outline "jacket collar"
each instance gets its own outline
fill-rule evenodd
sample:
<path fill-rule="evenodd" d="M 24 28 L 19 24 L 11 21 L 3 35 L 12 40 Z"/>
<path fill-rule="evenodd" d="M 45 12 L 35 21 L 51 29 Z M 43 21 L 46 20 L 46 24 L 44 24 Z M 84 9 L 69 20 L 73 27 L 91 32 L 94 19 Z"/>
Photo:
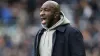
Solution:
<path fill-rule="evenodd" d="M 58 27 L 57 28 L 58 31 L 63 32 L 64 32 L 66 28 L 67 27 L 65 26 L 70 24 L 65 24 L 63 25 L 62 25 Z"/>
<path fill-rule="evenodd" d="M 70 24 L 63 24 L 65 25 L 61 25 L 56 28 L 57 31 L 64 32 L 66 28 L 65 26 Z M 42 30 L 43 32 L 47 29 L 42 28 L 41 32 Z"/>

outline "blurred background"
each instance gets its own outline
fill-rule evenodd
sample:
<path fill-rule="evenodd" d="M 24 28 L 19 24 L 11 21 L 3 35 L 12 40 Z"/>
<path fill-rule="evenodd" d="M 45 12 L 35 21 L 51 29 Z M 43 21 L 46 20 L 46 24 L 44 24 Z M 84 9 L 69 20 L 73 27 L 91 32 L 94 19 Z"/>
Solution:
<path fill-rule="evenodd" d="M 37 32 L 41 27 L 39 12 L 40 11 L 39 9 L 44 2 L 48 0 L 0 0 L 0 56 L 32 56 L 31 51 L 33 50 L 32 46 L 33 47 L 34 38 Z M 61 7 L 61 9 L 64 13 L 67 18 L 71 21 L 71 25 L 74 27 L 76 27 L 82 32 L 84 39 L 84 43 L 86 51 L 86 56 L 100 56 L 100 25 L 100 0 L 53 0 L 59 3 Z"/>

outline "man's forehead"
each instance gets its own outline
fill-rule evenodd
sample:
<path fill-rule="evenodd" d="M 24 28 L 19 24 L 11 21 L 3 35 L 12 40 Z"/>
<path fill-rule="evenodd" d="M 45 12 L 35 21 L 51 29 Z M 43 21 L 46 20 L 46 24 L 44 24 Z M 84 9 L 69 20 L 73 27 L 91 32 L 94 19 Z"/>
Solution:
<path fill-rule="evenodd" d="M 52 1 L 48 1 L 44 3 L 41 8 L 56 8 L 58 5 L 56 2 Z"/>

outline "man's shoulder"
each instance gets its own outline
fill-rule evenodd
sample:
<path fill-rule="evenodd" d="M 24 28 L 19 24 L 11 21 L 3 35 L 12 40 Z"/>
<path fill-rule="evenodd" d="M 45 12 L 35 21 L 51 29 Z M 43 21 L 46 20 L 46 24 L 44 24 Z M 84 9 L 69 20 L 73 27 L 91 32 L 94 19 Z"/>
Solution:
<path fill-rule="evenodd" d="M 79 32 L 81 31 L 77 28 L 70 25 L 66 25 L 66 31 L 70 32 L 71 33 Z"/>
<path fill-rule="evenodd" d="M 77 39 L 83 38 L 81 31 L 77 28 L 70 25 L 66 27 L 66 32 L 65 30 L 66 33 L 64 34 L 69 34 L 67 35 L 71 38 L 69 39 L 75 38 L 79 38 Z"/>

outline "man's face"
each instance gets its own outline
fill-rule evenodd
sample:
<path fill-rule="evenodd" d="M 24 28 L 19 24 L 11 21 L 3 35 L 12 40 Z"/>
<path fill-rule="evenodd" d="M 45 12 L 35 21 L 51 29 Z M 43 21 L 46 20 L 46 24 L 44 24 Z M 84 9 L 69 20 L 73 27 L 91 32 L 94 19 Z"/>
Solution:
<path fill-rule="evenodd" d="M 40 16 L 42 21 L 41 22 L 44 26 L 49 27 L 47 28 L 51 27 L 54 20 L 54 9 L 51 4 L 45 3 L 45 5 L 44 3 L 40 9 Z"/>

